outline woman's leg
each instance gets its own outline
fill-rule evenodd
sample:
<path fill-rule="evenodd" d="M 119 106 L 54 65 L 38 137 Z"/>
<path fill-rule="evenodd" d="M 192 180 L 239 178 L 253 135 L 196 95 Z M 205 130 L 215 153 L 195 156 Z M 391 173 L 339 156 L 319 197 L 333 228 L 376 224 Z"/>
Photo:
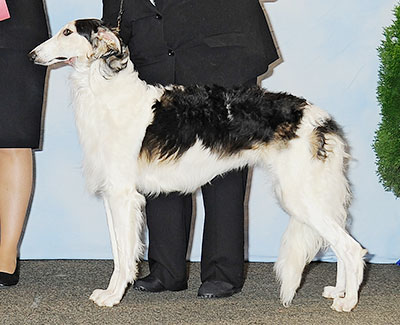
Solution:
<path fill-rule="evenodd" d="M 18 251 L 18 246 L 32 190 L 33 176 L 33 165 L 32 150 L 27 148 L 16 149 L 0 149 L 0 272 L 13 273 L 16 266 L 16 259 Z"/>

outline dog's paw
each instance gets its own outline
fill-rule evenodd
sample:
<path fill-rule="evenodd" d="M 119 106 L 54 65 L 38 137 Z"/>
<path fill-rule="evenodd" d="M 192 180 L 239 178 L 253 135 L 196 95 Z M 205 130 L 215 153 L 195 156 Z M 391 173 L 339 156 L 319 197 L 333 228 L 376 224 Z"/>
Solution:
<path fill-rule="evenodd" d="M 291 306 L 294 295 L 295 294 L 288 296 L 281 296 L 281 299 L 280 300 L 282 305 L 286 308 L 287 308 Z"/>
<path fill-rule="evenodd" d="M 333 304 L 332 304 L 331 308 L 336 311 L 341 312 L 349 312 L 353 309 L 354 309 L 357 304 L 358 300 L 357 297 L 351 298 L 353 297 L 343 297 L 345 298 L 337 297 L 339 298 L 334 298 Z"/>
<path fill-rule="evenodd" d="M 99 306 L 111 307 L 117 304 L 121 301 L 122 296 L 117 294 L 113 291 L 109 290 L 95 289 L 89 299 Z"/>
<path fill-rule="evenodd" d="M 342 298 L 345 296 L 345 291 L 342 289 L 332 286 L 326 286 L 323 291 L 322 296 L 329 299 Z"/>

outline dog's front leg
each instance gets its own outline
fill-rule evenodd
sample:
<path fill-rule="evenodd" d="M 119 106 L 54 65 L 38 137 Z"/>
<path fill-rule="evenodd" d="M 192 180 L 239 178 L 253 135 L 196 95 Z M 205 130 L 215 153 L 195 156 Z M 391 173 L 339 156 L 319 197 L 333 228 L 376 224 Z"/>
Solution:
<path fill-rule="evenodd" d="M 108 226 L 109 230 L 110 238 L 112 249 L 114 263 L 114 267 L 113 271 L 107 290 L 98 289 L 94 290 L 94 291 L 90 297 L 91 300 L 95 301 L 101 296 L 105 294 L 105 291 L 112 293 L 116 285 L 120 270 L 119 259 L 116 238 L 115 231 L 114 227 L 112 214 L 108 198 L 104 195 L 103 199 L 106 212 Z"/>
<path fill-rule="evenodd" d="M 90 298 L 99 306 L 106 306 L 110 307 L 120 302 L 127 286 L 130 283 L 135 279 L 137 271 L 137 263 L 142 249 L 142 245 L 140 241 L 140 234 L 143 221 L 142 214 L 142 207 L 144 204 L 144 198 L 136 190 L 130 189 L 114 192 L 105 196 L 105 202 L 114 259 L 114 270 L 108 288 L 105 290 L 98 289 L 94 291 Z"/>

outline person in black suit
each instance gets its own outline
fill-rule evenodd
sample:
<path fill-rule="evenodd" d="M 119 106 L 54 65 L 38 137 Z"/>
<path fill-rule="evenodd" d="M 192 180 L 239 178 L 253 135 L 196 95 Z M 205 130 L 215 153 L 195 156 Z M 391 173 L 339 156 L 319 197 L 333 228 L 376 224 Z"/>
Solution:
<path fill-rule="evenodd" d="M 46 68 L 32 64 L 29 60 L 27 54 L 35 46 L 49 38 L 43 0 L 13 0 L 6 3 L 10 17 L 0 21 L 0 166 L 0 288 L 17 284 L 19 277 L 17 264 L 18 246 L 31 195 L 33 182 L 33 163 L 32 150 L 40 147 L 40 138 L 43 100 Z"/>
<path fill-rule="evenodd" d="M 245 85 L 251 86 L 256 84 L 257 77 L 265 72 L 270 64 L 279 58 L 263 12 L 258 0 L 154 0 L 124 0 L 120 35 L 131 51 L 131 58 L 141 78 L 152 84 L 210 85 L 217 84 L 226 87 Z M 217 177 L 209 184 L 202 187 L 202 191 L 205 208 L 205 221 L 202 246 L 201 271 L 202 284 L 198 292 L 198 296 L 207 298 L 226 297 L 240 291 L 244 281 L 244 200 L 247 176 L 247 169 L 236 171 Z M 149 246 L 148 257 L 150 269 L 149 275 L 135 282 L 134 287 L 142 291 L 158 292 L 166 290 L 176 291 L 187 289 L 186 257 L 190 232 L 192 209 L 192 196 L 173 193 L 155 198 L 147 198 L 146 214 L 149 233 Z M 103 0 L 103 20 L 116 27 L 121 0 Z"/>

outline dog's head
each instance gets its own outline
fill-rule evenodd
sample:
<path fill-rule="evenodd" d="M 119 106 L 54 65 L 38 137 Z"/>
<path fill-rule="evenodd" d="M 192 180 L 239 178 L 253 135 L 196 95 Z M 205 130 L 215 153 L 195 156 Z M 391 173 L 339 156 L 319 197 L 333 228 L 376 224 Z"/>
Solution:
<path fill-rule="evenodd" d="M 104 71 L 105 74 L 115 73 L 125 68 L 129 59 L 129 53 L 128 49 L 122 42 L 116 32 L 104 25 L 102 21 L 97 19 L 83 19 L 71 22 L 66 25 L 53 37 L 38 46 L 29 53 L 29 57 L 34 63 L 47 66 L 57 63 L 63 62 L 74 66 L 87 65 L 97 60 L 103 60 L 108 71 Z"/>

